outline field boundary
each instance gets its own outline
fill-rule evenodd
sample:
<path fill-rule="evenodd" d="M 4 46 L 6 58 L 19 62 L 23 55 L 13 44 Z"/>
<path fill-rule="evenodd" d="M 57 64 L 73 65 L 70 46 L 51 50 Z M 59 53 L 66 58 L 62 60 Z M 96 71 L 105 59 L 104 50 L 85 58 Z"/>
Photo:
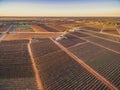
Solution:
<path fill-rule="evenodd" d="M 39 90 L 44 90 L 43 87 L 42 83 L 40 79 L 39 72 L 35 63 L 35 62 L 32 52 L 30 45 L 31 45 L 31 39 L 28 44 L 28 48 L 29 54 L 31 59 L 32 65 L 35 75 L 37 86 Z"/>

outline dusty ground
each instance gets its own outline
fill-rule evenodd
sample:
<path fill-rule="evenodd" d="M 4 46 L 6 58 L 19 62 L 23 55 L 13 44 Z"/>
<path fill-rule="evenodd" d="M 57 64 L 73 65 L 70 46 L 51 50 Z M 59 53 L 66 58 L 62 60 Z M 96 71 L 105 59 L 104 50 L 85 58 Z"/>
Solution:
<path fill-rule="evenodd" d="M 31 28 L 36 32 L 49 32 L 43 28 L 42 28 L 39 26 L 35 25 L 31 25 Z"/>
<path fill-rule="evenodd" d="M 49 37 L 53 38 L 57 37 L 63 34 L 64 33 L 60 32 L 55 33 L 57 32 L 46 33 L 42 32 L 44 33 L 21 33 L 13 34 L 9 34 L 5 36 L 4 40 L 11 40 L 15 39 L 13 40 L 18 39 L 24 39 L 37 38 L 51 38 Z"/>

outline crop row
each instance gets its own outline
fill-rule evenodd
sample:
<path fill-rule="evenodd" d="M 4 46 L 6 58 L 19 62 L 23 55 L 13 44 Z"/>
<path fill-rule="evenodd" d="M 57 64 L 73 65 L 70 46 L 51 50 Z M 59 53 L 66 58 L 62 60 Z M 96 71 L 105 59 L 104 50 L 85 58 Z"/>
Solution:
<path fill-rule="evenodd" d="M 110 35 L 99 33 L 95 32 L 91 32 L 87 31 L 86 33 L 93 35 L 94 35 L 104 38 L 109 39 L 115 41 L 120 42 L 120 37 Z M 76 35 L 77 35 L 77 34 L 76 33 Z"/>
<path fill-rule="evenodd" d="M 63 32 L 67 29 L 66 28 L 59 25 L 48 25 L 49 27 L 61 32 Z"/>
<path fill-rule="evenodd" d="M 55 29 L 47 26 L 48 25 L 43 24 L 39 24 L 39 26 L 45 29 L 50 32 L 59 32 Z"/>
<path fill-rule="evenodd" d="M 17 28 L 12 31 L 14 32 L 34 32 L 32 28 L 28 27 L 17 27 Z"/>
<path fill-rule="evenodd" d="M 15 45 L 19 44 L 17 45 L 22 44 L 28 44 L 29 42 L 30 41 L 26 39 L 24 40 L 10 40 L 6 41 L 8 40 L 1 41 L 0 46 L 1 46 L 4 45 L 2 46 L 7 45 Z"/>
<path fill-rule="evenodd" d="M 10 25 L 3 25 L 1 26 L 0 27 L 0 32 L 6 32 Z"/>
<path fill-rule="evenodd" d="M 0 79 L 0 90 L 38 90 L 36 86 L 36 82 L 34 77 L 29 78 L 25 77 L 27 78 L 16 78 L 4 79 Z M 18 71 L 17 70 L 17 72 L 18 72 Z"/>
<path fill-rule="evenodd" d="M 45 29 L 40 27 L 40 26 L 36 24 L 37 25 L 31 25 L 31 28 L 36 32 L 47 32 L 47 30 L 45 30 Z"/>
<path fill-rule="evenodd" d="M 69 47 L 79 43 L 85 42 L 85 41 L 77 38 L 71 35 L 66 35 L 65 38 L 62 39 L 58 41 L 61 45 L 62 44 L 64 47 Z"/>
<path fill-rule="evenodd" d="M 87 26 L 84 26 L 81 28 L 86 29 L 92 31 L 100 32 L 100 28 Z"/>
<path fill-rule="evenodd" d="M 36 51 L 40 51 L 42 46 L 43 53 L 47 48 L 49 52 L 50 51 L 51 51 L 51 48 L 54 49 L 54 46 L 51 44 L 45 45 L 43 48 L 43 43 L 36 42 L 34 45 L 34 43 L 31 45 L 34 56 L 38 56 L 35 59 L 36 64 L 39 71 L 40 78 L 42 82 L 43 88 L 46 90 L 83 90 L 109 90 L 107 86 L 106 86 L 99 80 L 94 76 L 91 74 L 78 63 L 70 57 L 63 51 L 60 50 L 55 52 L 50 52 L 48 54 L 44 53 L 41 55 L 42 52 L 38 53 L 36 53 Z M 47 42 L 50 43 L 52 43 L 52 41 Z M 36 54 L 38 55 L 35 55 Z"/>
<path fill-rule="evenodd" d="M 58 51 L 60 49 L 49 39 L 42 39 L 38 41 L 33 41 L 31 47 L 34 53 L 34 57 L 39 57 L 43 55 L 44 55 Z M 39 46 L 39 51 L 38 49 Z"/>
<path fill-rule="evenodd" d="M 91 36 L 92 37 L 85 38 L 88 40 L 96 43 L 111 49 L 116 51 L 120 52 L 120 44 L 115 42 L 110 41 L 103 39 Z"/>
<path fill-rule="evenodd" d="M 35 81 L 34 73 L 32 68 L 32 64 L 30 58 L 27 47 L 27 42 L 29 41 L 25 40 L 15 40 L 11 41 L 2 41 L 0 44 L 0 90 L 5 90 L 3 89 L 12 90 L 14 89 L 18 90 L 33 89 L 37 89 Z M 28 85 L 30 84 L 31 86 Z"/>
<path fill-rule="evenodd" d="M 119 75 L 120 71 L 119 72 L 120 64 L 120 55 L 113 52 L 100 47 L 90 43 L 86 43 L 86 44 L 75 47 L 71 49 L 70 49 L 75 55 L 81 59 L 95 70 L 98 72 L 113 84 L 118 88 L 120 88 L 120 75 L 119 77 L 120 73 Z"/>
<path fill-rule="evenodd" d="M 76 36 L 83 37 L 88 37 L 89 35 L 78 32 L 73 32 L 70 34 L 78 35 Z"/>
<path fill-rule="evenodd" d="M 116 30 L 103 30 L 103 32 L 110 33 L 111 34 L 115 34 L 119 35 L 118 31 Z"/>

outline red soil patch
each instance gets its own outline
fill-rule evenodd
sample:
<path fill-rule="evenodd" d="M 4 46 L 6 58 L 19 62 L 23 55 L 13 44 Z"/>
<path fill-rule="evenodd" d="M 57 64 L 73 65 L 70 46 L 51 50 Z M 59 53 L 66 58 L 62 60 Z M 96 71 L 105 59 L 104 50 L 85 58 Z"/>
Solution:
<path fill-rule="evenodd" d="M 36 32 L 49 32 L 43 28 L 42 28 L 39 26 L 35 25 L 31 25 L 31 28 Z"/>
<path fill-rule="evenodd" d="M 24 39 L 37 38 L 55 38 L 63 34 L 64 33 L 57 33 L 53 32 L 51 33 L 22 33 L 12 34 L 6 35 L 6 38 L 5 36 L 4 40 L 8 40 L 13 39 L 11 40 L 16 39 Z"/>

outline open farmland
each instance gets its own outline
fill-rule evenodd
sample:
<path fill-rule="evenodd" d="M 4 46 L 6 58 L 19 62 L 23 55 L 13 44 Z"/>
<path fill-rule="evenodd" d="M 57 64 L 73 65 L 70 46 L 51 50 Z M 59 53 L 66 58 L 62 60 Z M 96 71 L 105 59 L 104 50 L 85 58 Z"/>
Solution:
<path fill-rule="evenodd" d="M 10 26 L 11 25 L 0 25 L 0 32 L 6 32 L 7 30 Z"/>
<path fill-rule="evenodd" d="M 103 32 L 113 34 L 119 35 L 120 34 L 117 30 L 117 26 L 116 28 L 114 24 L 114 26 L 108 25 L 106 25 L 105 27 L 104 25 Z"/>
<path fill-rule="evenodd" d="M 15 27 L 14 31 L 13 29 L 12 32 L 34 32 L 34 30 L 28 25 L 15 25 L 12 27 Z"/>
<path fill-rule="evenodd" d="M 78 32 L 80 33 L 76 32 L 72 32 L 71 34 L 77 35 L 79 37 L 89 37 L 89 35 L 85 34 Z"/>
<path fill-rule="evenodd" d="M 43 83 L 43 86 L 45 90 L 63 90 L 84 89 L 107 89 L 109 90 L 102 82 L 98 80 L 91 74 L 83 68 L 76 62 L 71 58 L 64 52 L 62 51 L 56 46 L 54 44 L 52 41 L 48 40 L 41 40 L 39 41 L 33 41 L 33 43 L 31 45 L 33 53 L 35 57 L 35 61 L 38 69 L 39 71 L 40 76 Z M 49 45 L 49 47 L 47 47 L 47 42 Z M 84 83 L 86 82 L 86 84 L 84 87 Z M 91 83 L 91 79 L 92 81 L 92 86 Z M 84 76 L 84 77 L 81 76 L 85 75 Z M 54 45 L 54 47 L 52 46 Z M 52 58 L 49 58 L 50 57 Z M 58 57 L 60 58 L 57 58 Z M 97 85 L 98 84 L 100 85 Z"/>
<path fill-rule="evenodd" d="M 120 39 L 119 36 L 116 40 L 116 37 L 112 36 L 114 37 L 111 36 L 111 39 L 109 35 L 105 35 L 105 33 L 101 39 L 101 34 L 97 34 L 93 33 L 95 34 L 89 34 L 89 37 L 83 37 L 81 38 L 97 44 L 99 45 L 103 45 L 101 46 L 106 47 L 113 50 L 114 51 L 118 52 L 119 54 L 120 50 L 120 46 L 119 39 Z M 85 31 L 84 35 L 86 33 L 87 34 Z M 79 32 L 78 31 L 78 33 L 79 33 Z M 109 37 L 108 38 L 108 36 L 109 36 Z"/>
<path fill-rule="evenodd" d="M 34 33 L 28 32 L 30 33 L 26 33 L 22 32 L 24 33 L 11 33 L 5 36 L 4 40 L 10 40 L 21 39 L 25 39 L 38 38 L 51 38 L 49 37 L 54 38 L 58 37 L 63 34 L 65 33 L 62 32 L 57 32 L 59 33 L 55 32 L 49 32 L 51 33 L 47 32 L 40 32 L 38 33 L 34 32 L 36 33 L 32 32 Z"/>
<path fill-rule="evenodd" d="M 71 49 L 70 50 L 77 56 L 83 60 L 94 69 L 104 76 L 106 78 L 112 82 L 116 87 L 120 88 L 120 81 L 119 83 L 120 79 L 119 73 L 120 63 L 120 55 L 105 49 L 90 43 L 87 43 L 83 45 L 80 45 Z M 87 54 L 87 58 L 86 56 Z"/>
<path fill-rule="evenodd" d="M 81 29 L 86 29 L 92 31 L 100 32 L 100 28 L 98 28 L 93 25 L 91 26 L 82 26 Z"/>
<path fill-rule="evenodd" d="M 54 52 L 57 52 L 55 51 L 60 50 L 51 40 L 46 38 L 45 40 L 44 38 L 39 40 L 38 41 L 34 40 L 33 39 L 31 47 L 34 53 L 33 54 L 34 57 L 36 58 L 44 55 L 47 54 Z M 41 50 L 36 50 L 39 48 Z"/>
<path fill-rule="evenodd" d="M 76 44 L 85 42 L 86 41 L 82 40 L 70 35 L 66 35 L 65 38 L 64 38 L 60 40 L 57 41 L 67 48 Z"/>
<path fill-rule="evenodd" d="M 30 57 L 28 52 L 27 47 L 28 40 L 22 40 L 18 41 L 17 40 L 13 41 L 2 41 L 0 44 L 0 90 L 6 90 L 6 89 L 8 90 L 13 89 L 11 90 L 15 89 L 19 90 L 32 89 L 37 89 L 36 84 L 35 78 L 34 76 L 34 72 L 32 68 Z"/>
<path fill-rule="evenodd" d="M 86 38 L 86 40 L 88 40 L 96 43 L 111 49 L 116 51 L 119 52 L 120 52 L 120 43 L 118 43 L 110 41 L 103 39 L 97 38 L 96 36 L 96 38 L 91 36 L 91 37 Z"/>
<path fill-rule="evenodd" d="M 65 22 L 58 25 L 61 25 L 59 26 L 66 28 L 67 29 L 71 29 L 69 28 L 73 27 L 81 26 L 81 23 L 69 22 Z"/>
<path fill-rule="evenodd" d="M 31 28 L 36 32 L 47 32 L 47 30 L 43 28 L 38 25 L 31 25 Z"/>
<path fill-rule="evenodd" d="M 60 32 L 63 32 L 67 30 L 68 29 L 64 27 L 59 25 L 48 25 L 49 27 L 54 29 Z"/>
<path fill-rule="evenodd" d="M 88 30 L 80 30 L 80 32 L 79 31 L 75 33 L 77 33 L 76 35 L 79 36 L 79 35 L 77 35 L 78 34 L 80 33 L 81 34 L 80 32 L 82 31 L 82 34 L 87 35 L 89 37 L 91 34 L 92 36 L 97 36 L 98 38 L 108 39 L 108 40 L 116 41 L 116 42 L 120 42 L 120 36 L 117 35 L 111 35 L 111 34 L 103 33 L 103 32 L 102 33 L 98 33 L 98 32 L 92 32 Z M 79 33 L 78 32 L 79 32 Z M 74 34 L 74 33 L 73 33 Z"/>
<path fill-rule="evenodd" d="M 120 35 L 117 30 L 104 30 L 103 32 L 107 33 L 112 34 Z"/>
<path fill-rule="evenodd" d="M 0 90 L 119 90 L 120 88 L 120 36 L 117 34 L 112 34 L 103 32 L 108 29 L 113 31 L 119 23 L 117 18 L 92 18 L 76 17 L 72 18 L 68 17 L 63 18 L 57 17 L 51 17 L 43 18 L 45 17 L 24 18 L 20 18 L 16 17 L 14 18 L 0 18 L 0 24 L 1 28 L 0 29 L 4 28 L 0 33 Z M 106 27 L 102 26 L 106 25 Z M 9 25 L 9 27 L 6 26 Z"/>
<path fill-rule="evenodd" d="M 59 32 L 57 30 L 48 26 L 44 24 L 39 24 L 39 26 L 45 29 L 49 32 Z"/>

